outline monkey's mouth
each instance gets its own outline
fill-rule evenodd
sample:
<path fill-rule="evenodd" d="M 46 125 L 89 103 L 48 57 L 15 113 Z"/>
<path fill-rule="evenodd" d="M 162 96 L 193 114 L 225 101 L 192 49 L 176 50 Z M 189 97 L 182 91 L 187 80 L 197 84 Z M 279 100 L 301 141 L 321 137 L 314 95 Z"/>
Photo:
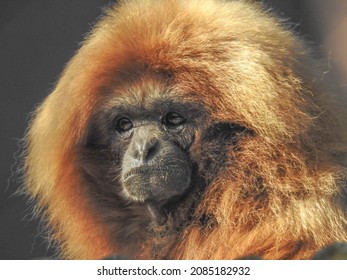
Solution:
<path fill-rule="evenodd" d="M 181 166 L 176 165 L 160 166 L 143 166 L 134 168 L 126 172 L 122 177 L 122 194 L 124 198 L 130 201 L 146 205 L 148 210 L 151 215 L 154 222 L 158 224 L 163 224 L 167 219 L 167 212 L 166 205 L 171 202 L 179 200 L 186 193 L 190 186 L 191 169 L 187 164 L 179 165 Z"/>
<path fill-rule="evenodd" d="M 182 166 L 172 165 L 170 166 L 143 166 L 134 168 L 126 172 L 122 177 L 122 184 L 123 190 L 122 192 L 125 198 L 131 201 L 138 202 L 143 202 L 150 201 L 161 202 L 168 201 L 181 195 L 190 187 L 190 168 L 187 166 Z"/>
<path fill-rule="evenodd" d="M 125 181 L 129 179 L 133 176 L 140 176 L 153 173 L 158 173 L 156 174 L 163 173 L 170 173 L 181 172 L 182 170 L 181 168 L 173 167 L 153 167 L 143 166 L 145 167 L 140 167 L 134 168 L 123 175 L 123 181 Z"/>

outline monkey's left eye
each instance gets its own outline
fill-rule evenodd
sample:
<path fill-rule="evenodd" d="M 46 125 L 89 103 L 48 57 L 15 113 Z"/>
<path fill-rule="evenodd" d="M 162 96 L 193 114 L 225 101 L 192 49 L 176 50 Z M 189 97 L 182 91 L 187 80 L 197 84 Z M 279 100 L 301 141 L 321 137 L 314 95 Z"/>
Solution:
<path fill-rule="evenodd" d="M 121 133 L 126 132 L 132 129 L 133 128 L 133 124 L 129 118 L 124 117 L 122 118 L 116 119 L 114 123 L 114 126 L 117 131 Z"/>
<path fill-rule="evenodd" d="M 184 123 L 185 121 L 184 117 L 183 117 L 179 114 L 175 112 L 169 112 L 164 116 L 163 121 L 164 124 L 170 126 L 178 126 Z"/>

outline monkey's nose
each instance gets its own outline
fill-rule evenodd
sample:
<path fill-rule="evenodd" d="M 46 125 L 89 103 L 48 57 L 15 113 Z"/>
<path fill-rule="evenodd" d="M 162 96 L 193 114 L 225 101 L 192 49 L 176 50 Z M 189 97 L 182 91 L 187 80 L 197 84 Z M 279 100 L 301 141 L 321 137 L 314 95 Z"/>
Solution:
<path fill-rule="evenodd" d="M 136 141 L 133 146 L 132 157 L 137 160 L 143 162 L 148 162 L 155 157 L 159 150 L 159 143 L 158 139 L 152 138 L 150 139 L 141 139 L 140 141 Z"/>

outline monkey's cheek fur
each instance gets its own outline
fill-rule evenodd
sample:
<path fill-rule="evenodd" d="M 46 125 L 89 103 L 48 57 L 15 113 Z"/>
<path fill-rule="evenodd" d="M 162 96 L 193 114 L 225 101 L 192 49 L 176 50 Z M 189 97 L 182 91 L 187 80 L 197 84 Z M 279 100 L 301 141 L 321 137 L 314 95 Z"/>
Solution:
<path fill-rule="evenodd" d="M 144 202 L 148 201 L 159 202 L 164 202 L 182 195 L 187 191 L 190 185 L 190 178 L 191 172 L 189 168 L 184 168 L 164 167 L 166 168 L 155 169 L 144 172 L 133 170 L 127 173 L 127 174 L 123 179 L 122 188 L 123 188 L 122 192 L 124 197 L 135 202 Z"/>

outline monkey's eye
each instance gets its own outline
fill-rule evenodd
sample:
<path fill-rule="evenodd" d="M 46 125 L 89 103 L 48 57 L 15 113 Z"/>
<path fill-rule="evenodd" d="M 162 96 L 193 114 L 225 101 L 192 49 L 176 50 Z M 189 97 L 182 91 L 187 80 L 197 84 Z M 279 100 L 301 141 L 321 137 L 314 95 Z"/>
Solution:
<path fill-rule="evenodd" d="M 179 114 L 175 112 L 170 112 L 166 114 L 163 119 L 163 123 L 168 126 L 174 126 L 172 127 L 178 126 L 184 123 L 185 121 L 185 119 Z"/>
<path fill-rule="evenodd" d="M 117 119 L 116 119 L 114 123 L 114 128 L 120 133 L 126 132 L 132 129 L 133 128 L 133 124 L 130 119 L 129 119 L 125 117 Z"/>

